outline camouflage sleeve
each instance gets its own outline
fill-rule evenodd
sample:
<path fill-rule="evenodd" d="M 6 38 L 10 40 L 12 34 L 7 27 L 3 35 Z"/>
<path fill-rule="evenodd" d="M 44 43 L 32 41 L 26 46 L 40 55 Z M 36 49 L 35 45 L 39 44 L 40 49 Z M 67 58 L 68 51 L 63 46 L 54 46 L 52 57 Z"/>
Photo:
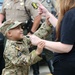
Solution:
<path fill-rule="evenodd" d="M 49 25 L 49 27 L 45 21 L 41 26 L 34 34 L 34 35 L 38 36 L 38 37 L 43 39 L 44 38 L 50 33 L 52 32 L 52 25 Z"/>
<path fill-rule="evenodd" d="M 4 55 L 6 59 L 4 60 L 9 59 L 6 61 L 10 61 L 10 63 L 11 63 L 18 66 L 29 65 L 30 65 L 37 62 L 38 61 L 42 60 L 41 59 L 36 53 L 35 50 L 30 53 L 31 54 L 26 55 L 24 54 L 20 51 L 15 48 L 15 46 L 11 45 L 13 46 L 6 47 L 4 53 Z"/>
<path fill-rule="evenodd" d="M 51 33 L 52 31 L 52 25 L 47 25 L 47 23 L 45 21 L 41 26 L 34 34 L 35 35 L 42 39 L 45 39 L 47 35 Z M 23 37 L 27 39 L 27 42 L 30 48 L 31 41 L 29 37 L 30 36 L 25 36 Z"/>

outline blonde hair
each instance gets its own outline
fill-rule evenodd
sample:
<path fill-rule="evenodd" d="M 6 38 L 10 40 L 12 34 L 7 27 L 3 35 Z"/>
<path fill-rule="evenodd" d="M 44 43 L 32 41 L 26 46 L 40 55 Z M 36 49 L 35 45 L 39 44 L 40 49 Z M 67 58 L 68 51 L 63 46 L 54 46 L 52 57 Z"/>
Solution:
<path fill-rule="evenodd" d="M 58 22 L 56 28 L 56 40 L 58 40 L 60 36 L 60 28 L 61 22 L 66 12 L 72 8 L 74 8 L 75 6 L 75 0 L 57 0 L 59 10 L 58 13 L 59 13 L 58 18 Z"/>

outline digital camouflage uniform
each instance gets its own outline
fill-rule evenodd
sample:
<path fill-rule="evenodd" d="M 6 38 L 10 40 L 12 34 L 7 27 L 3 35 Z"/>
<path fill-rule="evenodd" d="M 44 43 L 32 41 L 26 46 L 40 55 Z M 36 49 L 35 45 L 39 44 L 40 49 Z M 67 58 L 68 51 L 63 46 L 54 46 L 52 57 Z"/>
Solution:
<path fill-rule="evenodd" d="M 10 20 L 11 19 L 11 20 L 16 20 L 21 22 L 27 22 L 29 20 L 29 17 L 26 11 L 25 11 L 24 5 L 26 7 L 27 10 L 30 13 L 30 16 L 32 16 L 33 19 L 34 19 L 34 17 L 36 17 L 39 14 L 37 12 L 38 12 L 37 6 L 36 5 L 37 5 L 37 2 L 38 0 L 25 0 L 25 3 L 24 3 L 24 0 L 4 0 L 3 7 L 2 7 L 2 10 L 0 11 L 0 13 L 4 14 L 5 17 L 6 17 L 6 20 Z M 24 34 L 27 34 L 27 30 L 26 29 L 24 30 Z M 36 4 L 36 5 L 35 4 Z"/>
<path fill-rule="evenodd" d="M 35 52 L 35 50 L 33 50 L 30 54 L 29 51 L 30 43 L 30 39 L 26 36 L 24 36 L 23 40 L 18 41 L 14 41 L 7 39 L 6 45 L 5 46 L 4 55 L 5 63 L 5 67 L 2 72 L 2 75 L 28 75 L 30 65 L 34 63 L 35 63 L 41 59 Z M 41 27 L 40 26 L 39 30 L 37 30 L 34 34 L 41 38 L 43 38 L 44 36 L 48 36 L 47 35 L 51 30 L 51 26 L 47 26 L 46 22 L 45 24 L 44 22 Z M 21 24 L 22 23 L 14 22 L 11 24 L 9 22 L 9 27 L 8 24 L 4 23 L 2 23 L 6 25 L 5 27 L 3 24 L 0 30 L 0 32 L 4 33 L 3 34 L 12 28 L 13 28 Z M 8 29 L 5 29 L 6 28 Z"/>

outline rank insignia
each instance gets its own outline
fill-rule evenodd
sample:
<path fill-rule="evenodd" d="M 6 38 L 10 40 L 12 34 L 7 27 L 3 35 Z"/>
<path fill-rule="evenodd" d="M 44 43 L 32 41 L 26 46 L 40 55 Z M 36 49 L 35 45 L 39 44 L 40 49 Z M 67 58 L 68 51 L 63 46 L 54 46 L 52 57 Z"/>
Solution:
<path fill-rule="evenodd" d="M 20 50 L 20 47 L 16 46 L 15 48 L 18 50 Z"/>
<path fill-rule="evenodd" d="M 33 1 L 32 5 L 34 9 L 37 9 L 38 8 L 37 3 L 34 3 Z"/>

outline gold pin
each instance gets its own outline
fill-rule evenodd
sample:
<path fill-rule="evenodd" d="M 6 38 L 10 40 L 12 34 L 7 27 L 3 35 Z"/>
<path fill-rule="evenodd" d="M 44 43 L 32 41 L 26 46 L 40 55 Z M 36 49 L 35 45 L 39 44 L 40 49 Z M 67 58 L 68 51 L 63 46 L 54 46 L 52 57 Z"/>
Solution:
<path fill-rule="evenodd" d="M 20 47 L 16 46 L 18 47 L 14 47 L 18 50 L 20 50 Z"/>

